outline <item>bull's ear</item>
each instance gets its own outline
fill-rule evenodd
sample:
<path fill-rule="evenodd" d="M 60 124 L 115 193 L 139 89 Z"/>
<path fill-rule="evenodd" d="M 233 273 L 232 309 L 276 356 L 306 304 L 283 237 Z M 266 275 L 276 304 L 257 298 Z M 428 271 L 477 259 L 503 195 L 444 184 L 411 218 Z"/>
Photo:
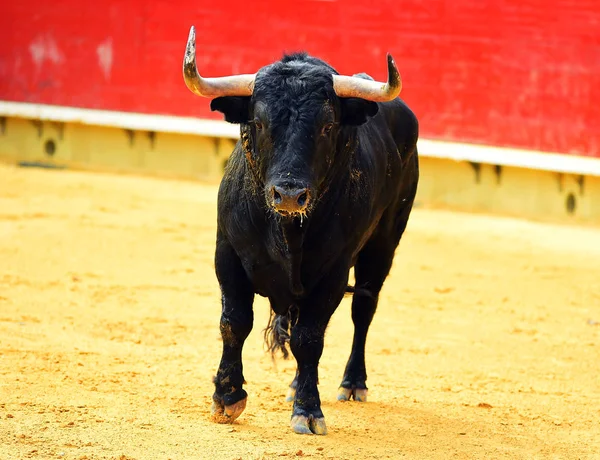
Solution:
<path fill-rule="evenodd" d="M 358 126 L 366 122 L 368 118 L 377 114 L 378 110 L 378 104 L 374 102 L 358 98 L 341 98 L 341 123 L 344 125 Z"/>
<path fill-rule="evenodd" d="M 249 112 L 250 96 L 228 96 L 224 97 L 219 97 L 212 100 L 210 106 L 212 111 L 219 111 L 223 113 L 226 121 L 232 123 L 244 123 L 248 121 L 249 117 Z"/>

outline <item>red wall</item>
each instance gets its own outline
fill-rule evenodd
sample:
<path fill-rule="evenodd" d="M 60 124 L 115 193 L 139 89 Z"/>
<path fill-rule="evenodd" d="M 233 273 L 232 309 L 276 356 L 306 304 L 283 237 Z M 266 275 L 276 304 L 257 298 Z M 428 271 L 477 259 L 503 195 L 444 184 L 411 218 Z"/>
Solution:
<path fill-rule="evenodd" d="M 327 60 L 343 73 L 367 72 L 379 79 L 385 78 L 385 52 L 393 53 L 404 79 L 403 97 L 419 115 L 423 137 L 600 156 L 600 2 L 596 0 L 504 0 L 500 1 L 456 0 L 306 1 L 191 1 L 135 0 L 85 2 L 80 0 L 13 0 L 0 4 L 0 99 L 105 109 L 219 118 L 208 109 L 208 101 L 192 96 L 183 83 L 180 66 L 190 24 L 197 25 L 199 68 L 206 77 L 235 72 L 251 72 L 281 56 L 282 52 L 303 49 Z"/>

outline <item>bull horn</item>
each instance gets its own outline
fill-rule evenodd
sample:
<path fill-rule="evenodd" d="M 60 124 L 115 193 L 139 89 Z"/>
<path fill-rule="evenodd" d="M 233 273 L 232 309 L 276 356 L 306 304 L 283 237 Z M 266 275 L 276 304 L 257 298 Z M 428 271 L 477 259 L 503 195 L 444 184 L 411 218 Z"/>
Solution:
<path fill-rule="evenodd" d="M 190 91 L 199 96 L 212 98 L 224 96 L 248 96 L 252 95 L 254 86 L 255 74 L 247 74 L 213 78 L 202 78 L 198 72 L 196 62 L 196 49 L 195 28 L 193 25 L 190 30 L 185 53 L 183 65 L 183 76 L 186 84 Z"/>
<path fill-rule="evenodd" d="M 395 99 L 401 91 L 402 87 L 401 77 L 392 56 L 388 53 L 387 57 L 388 65 L 388 79 L 386 83 L 378 82 L 357 77 L 338 75 L 333 75 L 333 83 L 334 89 L 338 97 L 353 97 L 360 98 L 376 102 L 386 102 Z"/>

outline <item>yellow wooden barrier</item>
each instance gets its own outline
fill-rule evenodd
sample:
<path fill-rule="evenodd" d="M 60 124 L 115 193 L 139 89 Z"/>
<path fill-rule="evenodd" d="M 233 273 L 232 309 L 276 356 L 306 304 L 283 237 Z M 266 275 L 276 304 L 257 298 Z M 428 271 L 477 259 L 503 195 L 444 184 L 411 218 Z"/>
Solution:
<path fill-rule="evenodd" d="M 59 167 L 142 174 L 217 182 L 220 178 L 226 161 L 236 142 L 231 136 L 219 137 L 186 133 L 138 130 L 115 127 L 4 116 L 0 118 L 0 160 L 25 166 Z M 421 177 L 417 199 L 418 205 L 449 208 L 473 212 L 495 213 L 535 219 L 600 224 L 600 176 L 565 173 L 448 159 L 421 155 Z"/>

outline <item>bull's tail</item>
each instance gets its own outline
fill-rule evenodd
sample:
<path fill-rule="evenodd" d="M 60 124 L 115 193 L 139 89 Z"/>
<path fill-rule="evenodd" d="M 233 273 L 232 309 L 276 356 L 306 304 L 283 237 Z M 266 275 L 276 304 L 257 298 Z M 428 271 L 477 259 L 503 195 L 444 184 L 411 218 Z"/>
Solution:
<path fill-rule="evenodd" d="M 289 357 L 288 345 L 291 338 L 291 329 L 297 320 L 298 314 L 297 308 L 292 305 L 284 315 L 276 314 L 272 309 L 268 325 L 264 330 L 264 342 L 267 349 L 274 358 L 276 351 L 281 351 L 284 359 Z M 348 294 L 352 294 L 373 297 L 373 295 L 368 289 L 358 288 L 348 285 L 345 291 Z"/>
<path fill-rule="evenodd" d="M 273 357 L 278 350 L 282 352 L 284 360 L 289 357 L 289 353 L 287 345 L 290 341 L 292 324 L 294 319 L 292 309 L 289 309 L 286 315 L 278 315 L 272 309 L 268 327 L 267 325 L 264 331 L 264 339 L 266 347 Z"/>

